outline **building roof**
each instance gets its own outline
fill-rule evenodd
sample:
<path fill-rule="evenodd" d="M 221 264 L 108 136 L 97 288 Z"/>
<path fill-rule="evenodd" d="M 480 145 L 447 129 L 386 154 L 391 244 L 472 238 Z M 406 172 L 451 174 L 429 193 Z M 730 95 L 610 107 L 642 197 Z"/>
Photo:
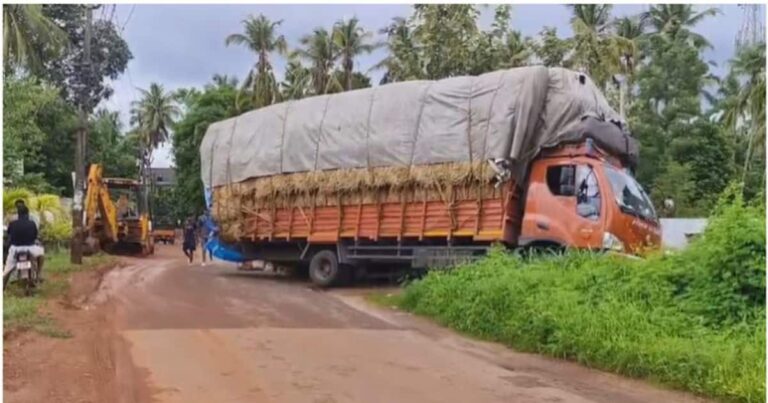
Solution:
<path fill-rule="evenodd" d="M 174 168 L 166 167 L 151 167 L 150 172 L 152 177 L 152 181 L 158 186 L 174 186 L 176 183 L 176 174 Z"/>

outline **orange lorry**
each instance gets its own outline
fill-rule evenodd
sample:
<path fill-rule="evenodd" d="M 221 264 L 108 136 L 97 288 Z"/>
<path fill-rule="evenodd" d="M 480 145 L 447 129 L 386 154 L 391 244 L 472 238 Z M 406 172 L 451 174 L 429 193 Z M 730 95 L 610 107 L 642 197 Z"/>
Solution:
<path fill-rule="evenodd" d="M 222 240 L 234 245 L 250 260 L 261 260 L 288 266 L 307 266 L 311 280 L 321 286 L 335 285 L 375 271 L 391 272 L 395 268 L 422 269 L 451 265 L 484 255 L 494 243 L 513 248 L 575 248 L 631 253 L 660 244 L 660 226 L 650 199 L 631 174 L 637 159 L 637 146 L 620 121 L 595 118 L 584 111 L 597 96 L 590 86 L 588 96 L 578 99 L 574 123 L 552 131 L 555 135 L 542 139 L 527 158 L 501 158 L 487 153 L 476 161 L 443 162 L 402 167 L 375 167 L 266 175 L 241 181 L 231 180 L 217 185 L 214 175 L 207 177 L 215 168 L 222 135 L 218 128 L 210 128 L 201 148 L 204 183 L 212 192 L 211 212 L 218 223 Z M 579 74 L 574 86 L 591 84 Z M 433 142 L 429 146 L 434 150 L 451 145 Z M 230 134 L 229 142 L 232 149 L 238 134 Z M 546 111 L 532 113 L 534 123 Z M 225 166 L 233 163 L 231 151 Z"/>
<path fill-rule="evenodd" d="M 174 244 L 176 236 L 175 229 L 170 228 L 166 229 L 154 229 L 152 232 L 155 243 L 160 242 L 164 244 Z"/>

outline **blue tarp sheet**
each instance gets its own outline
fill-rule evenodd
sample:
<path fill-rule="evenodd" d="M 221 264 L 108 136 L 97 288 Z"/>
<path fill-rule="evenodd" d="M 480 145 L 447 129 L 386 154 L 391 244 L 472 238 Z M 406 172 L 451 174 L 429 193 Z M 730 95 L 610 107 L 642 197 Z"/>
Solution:
<path fill-rule="evenodd" d="M 245 261 L 244 257 L 235 246 L 226 244 L 220 241 L 218 237 L 218 227 L 208 212 L 212 205 L 212 192 L 210 188 L 206 188 L 204 191 L 207 212 L 205 216 L 205 220 L 204 224 L 207 228 L 210 235 L 208 240 L 204 246 L 210 253 L 212 257 L 225 261 L 238 263 Z"/>
<path fill-rule="evenodd" d="M 213 236 L 205 245 L 206 249 L 211 253 L 211 256 L 224 261 L 239 263 L 245 261 L 243 255 L 236 249 L 233 246 L 222 243 L 217 236 Z"/>

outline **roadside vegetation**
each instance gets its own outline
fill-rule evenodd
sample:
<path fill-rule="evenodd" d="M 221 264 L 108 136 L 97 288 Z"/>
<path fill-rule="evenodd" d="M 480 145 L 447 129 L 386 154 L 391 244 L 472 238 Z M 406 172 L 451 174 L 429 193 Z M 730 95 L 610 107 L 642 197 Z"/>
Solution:
<path fill-rule="evenodd" d="M 401 295 L 377 298 L 376 302 L 398 306 L 474 336 L 503 343 L 518 350 L 540 353 L 633 377 L 643 378 L 703 395 L 731 401 L 758 402 L 765 398 L 765 209 L 762 203 L 744 203 L 738 192 L 731 189 L 716 208 L 706 232 L 686 250 L 675 253 L 660 254 L 641 260 L 585 252 L 527 259 L 498 250 L 482 261 L 449 271 L 435 271 L 409 285 Z"/>
<path fill-rule="evenodd" d="M 4 336 L 10 333 L 31 330 L 52 337 L 69 337 L 68 333 L 57 327 L 53 319 L 44 312 L 44 306 L 47 300 L 65 295 L 69 287 L 69 279 L 72 274 L 79 271 L 91 270 L 115 263 L 115 257 L 104 255 L 98 255 L 84 258 L 83 265 L 71 265 L 68 249 L 55 252 L 47 254 L 44 266 L 44 275 L 45 281 L 33 296 L 25 297 L 21 289 L 13 283 L 9 283 L 9 288 L 3 292 L 3 312 Z"/>

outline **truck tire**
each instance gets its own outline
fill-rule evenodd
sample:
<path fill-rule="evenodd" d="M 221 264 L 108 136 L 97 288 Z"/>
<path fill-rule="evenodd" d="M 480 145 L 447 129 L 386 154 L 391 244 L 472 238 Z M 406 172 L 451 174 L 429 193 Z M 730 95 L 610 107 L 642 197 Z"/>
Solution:
<path fill-rule="evenodd" d="M 338 263 L 338 259 L 335 253 L 330 250 L 321 250 L 312 257 L 309 267 L 309 275 L 312 282 L 321 287 L 329 287 L 339 285 L 345 278 L 346 268 Z"/>

